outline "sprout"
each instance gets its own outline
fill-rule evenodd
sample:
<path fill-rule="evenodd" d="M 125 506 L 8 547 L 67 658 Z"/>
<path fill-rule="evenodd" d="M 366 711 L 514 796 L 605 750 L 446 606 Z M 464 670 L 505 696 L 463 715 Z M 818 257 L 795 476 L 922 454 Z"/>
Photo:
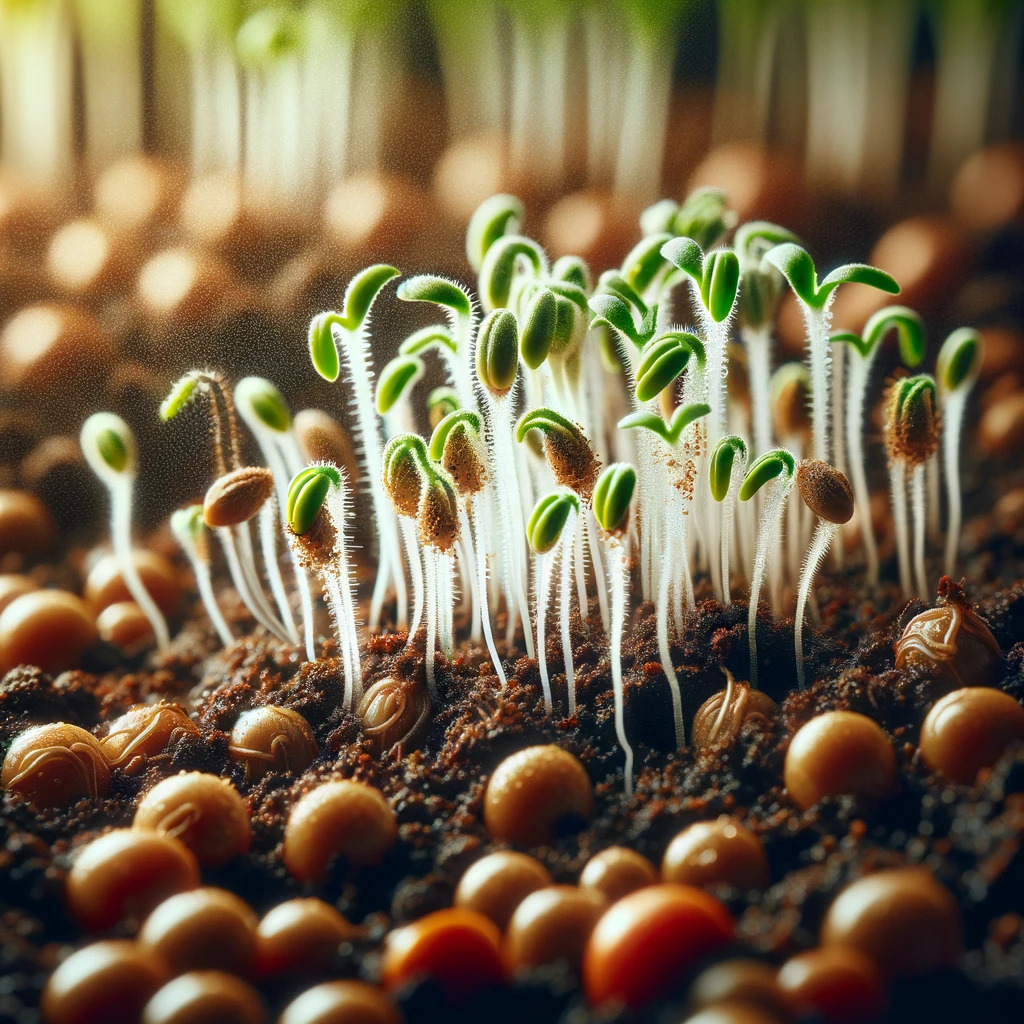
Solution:
<path fill-rule="evenodd" d="M 622 675 L 621 641 L 624 624 L 628 571 L 624 546 L 624 536 L 630 505 L 636 486 L 636 472 L 630 465 L 615 463 L 608 466 L 601 475 L 595 487 L 593 508 L 598 523 L 604 531 L 610 589 L 612 598 L 611 629 L 609 636 L 609 656 L 615 704 L 615 729 L 620 746 L 625 754 L 624 777 L 626 795 L 631 797 L 633 790 L 633 751 L 626 737 L 624 719 L 624 689 Z"/>
<path fill-rule="evenodd" d="M 223 646 L 231 646 L 234 638 L 217 602 L 212 586 L 209 554 L 202 505 L 197 504 L 175 511 L 170 518 L 170 528 L 189 560 L 202 602 Z"/>
<path fill-rule="evenodd" d="M 351 513 L 348 492 L 343 471 L 332 464 L 317 464 L 301 471 L 294 476 L 288 488 L 286 511 L 290 542 L 319 575 L 334 624 L 343 666 L 345 707 L 352 712 L 362 695 L 361 670 L 352 573 L 348 557 L 345 534 Z"/>
<path fill-rule="evenodd" d="M 734 518 L 737 483 L 745 473 L 748 455 L 747 445 L 738 435 L 728 435 L 720 440 L 712 450 L 709 469 L 711 494 L 714 500 L 722 505 L 722 512 L 720 538 L 721 577 L 723 604 L 728 607 L 731 603 L 730 588 L 730 543 Z"/>
<path fill-rule="evenodd" d="M 547 666 L 545 634 L 548 603 L 550 595 L 554 565 L 557 559 L 561 564 L 559 595 L 559 618 L 568 696 L 568 715 L 575 715 L 575 686 L 569 621 L 570 567 L 572 560 L 572 538 L 575 532 L 570 520 L 578 516 L 580 509 L 579 497 L 570 490 L 564 488 L 541 497 L 537 503 L 527 524 L 527 538 L 536 555 L 537 564 L 535 590 L 536 601 L 538 661 L 547 715 L 553 714 L 552 698 Z"/>
<path fill-rule="evenodd" d="M 906 502 L 906 468 L 911 468 L 911 488 L 914 522 L 914 568 L 917 596 L 926 599 L 929 592 L 925 567 L 925 534 L 926 512 L 924 472 L 927 461 L 937 449 L 940 431 L 935 380 L 927 374 L 897 380 L 891 391 L 886 441 L 890 460 L 890 487 L 897 542 L 901 588 L 908 597 L 914 593 L 914 585 L 911 580 L 911 565 Z"/>
<path fill-rule="evenodd" d="M 830 408 L 832 376 L 829 331 L 831 305 L 840 284 L 860 283 L 891 294 L 898 294 L 899 286 L 890 275 L 879 269 L 863 264 L 846 264 L 832 271 L 819 283 L 812 257 L 800 246 L 791 242 L 785 242 L 770 249 L 763 258 L 764 262 L 776 268 L 788 282 L 799 302 L 804 316 L 808 357 L 811 374 L 813 447 L 814 459 L 831 462 L 830 426 L 831 420 Z"/>
<path fill-rule="evenodd" d="M 798 466 L 796 476 L 797 487 L 804 503 L 820 518 L 800 576 L 796 608 L 794 637 L 798 683 L 801 690 L 805 688 L 802 636 L 804 611 L 815 573 L 826 554 L 840 526 L 851 519 L 854 509 L 854 495 L 847 477 L 834 467 L 816 460 L 804 460 Z"/>
<path fill-rule="evenodd" d="M 704 363 L 704 346 L 694 335 L 685 332 L 672 331 L 658 336 L 646 343 L 641 351 L 635 374 L 637 401 L 646 403 L 655 399 L 680 376 L 687 367 L 692 353 L 700 352 L 701 363 Z"/>
<path fill-rule="evenodd" d="M 727 195 L 724 190 L 707 186 L 694 189 L 681 205 L 671 200 L 661 200 L 649 207 L 641 214 L 640 225 L 643 235 L 650 235 L 661 232 L 692 239 L 706 252 L 720 241 L 724 234 L 735 225 L 736 215 L 727 208 Z"/>
<path fill-rule="evenodd" d="M 392 267 L 380 264 L 365 269 L 350 281 L 344 297 L 343 313 L 329 312 L 314 317 L 309 327 L 309 348 L 311 360 L 318 373 L 328 381 L 337 381 L 341 367 L 336 332 L 348 367 L 366 477 L 369 482 L 379 542 L 379 562 L 369 613 L 369 629 L 378 629 L 384 598 L 390 584 L 394 583 L 397 600 L 397 619 L 403 626 L 407 620 L 405 579 L 394 518 L 383 491 L 381 479 L 381 439 L 372 399 L 372 374 L 366 322 L 371 308 L 381 289 L 399 273 Z"/>
<path fill-rule="evenodd" d="M 449 387 L 439 387 L 432 390 L 427 396 L 426 407 L 431 429 L 435 429 L 444 418 L 451 413 L 457 411 L 461 408 L 458 396 L 455 390 Z"/>
<path fill-rule="evenodd" d="M 471 217 L 466 231 L 466 251 L 467 259 L 474 272 L 479 273 L 486 255 L 496 241 L 506 235 L 517 234 L 525 218 L 525 211 L 522 202 L 514 196 L 499 194 L 484 200 Z"/>
<path fill-rule="evenodd" d="M 535 279 L 547 276 L 549 269 L 547 258 L 540 246 L 533 240 L 521 235 L 506 235 L 497 239 L 487 251 L 479 272 L 479 288 L 484 310 L 491 311 L 510 307 L 513 292 L 522 286 L 525 279 Z"/>
<path fill-rule="evenodd" d="M 676 445 L 687 427 L 695 421 L 711 412 L 710 404 L 700 402 L 677 407 L 668 423 L 655 413 L 640 412 L 631 414 L 619 421 L 618 426 L 622 429 L 644 428 L 655 433 L 671 445 Z"/>
<path fill-rule="evenodd" d="M 81 428 L 80 441 L 83 454 L 88 464 L 108 489 L 111 500 L 111 540 L 120 573 L 130 594 L 148 619 L 159 649 L 164 651 L 170 642 L 166 620 L 142 582 L 134 562 L 131 540 L 132 503 L 138 460 L 136 440 L 130 426 L 114 413 L 100 412 L 89 417 Z"/>
<path fill-rule="evenodd" d="M 387 415 L 401 399 L 422 377 L 425 369 L 421 359 L 409 356 L 398 356 L 387 364 L 381 372 L 378 382 L 376 398 L 376 410 L 383 416 Z"/>
<path fill-rule="evenodd" d="M 959 455 L 964 410 L 968 396 L 979 373 L 983 351 L 982 338 L 977 332 L 968 328 L 961 328 L 950 334 L 940 350 L 937 365 L 936 376 L 942 401 L 942 434 L 943 456 L 949 514 L 944 557 L 944 574 L 952 576 L 956 565 L 962 522 Z"/>
<path fill-rule="evenodd" d="M 756 631 L 758 603 L 768 552 L 778 548 L 782 514 L 786 498 L 793 484 L 796 464 L 792 454 L 784 448 L 777 448 L 759 457 L 751 466 L 739 490 L 739 500 L 746 502 L 765 486 L 771 486 L 771 491 L 762 509 L 758 530 L 750 592 L 748 616 L 748 635 L 750 659 L 749 677 L 752 687 L 757 685 L 758 669 Z"/>
<path fill-rule="evenodd" d="M 869 496 L 863 448 L 863 429 L 865 398 L 871 370 L 881 343 L 892 330 L 896 331 L 901 357 L 906 366 L 913 368 L 920 364 L 925 352 L 926 340 L 924 323 L 919 315 L 906 306 L 890 306 L 878 311 L 866 323 L 862 337 L 850 332 L 840 332 L 832 335 L 832 342 L 842 342 L 849 346 L 852 355 L 846 402 L 846 441 L 851 479 L 865 553 L 867 573 L 870 585 L 877 590 L 879 578 L 879 556 L 871 522 Z"/>

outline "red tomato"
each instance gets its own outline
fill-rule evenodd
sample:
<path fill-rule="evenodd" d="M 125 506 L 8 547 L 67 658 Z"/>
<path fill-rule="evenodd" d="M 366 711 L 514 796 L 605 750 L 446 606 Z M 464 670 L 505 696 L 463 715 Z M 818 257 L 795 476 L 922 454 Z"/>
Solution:
<path fill-rule="evenodd" d="M 638 1008 L 659 997 L 677 983 L 681 974 L 698 961 L 731 942 L 734 935 L 734 922 L 721 902 L 698 888 L 672 884 L 661 884 L 636 891 L 615 903 L 601 918 L 590 938 L 584 958 L 584 986 L 590 1003 L 598 1004 L 614 1000 L 633 1008 Z"/>

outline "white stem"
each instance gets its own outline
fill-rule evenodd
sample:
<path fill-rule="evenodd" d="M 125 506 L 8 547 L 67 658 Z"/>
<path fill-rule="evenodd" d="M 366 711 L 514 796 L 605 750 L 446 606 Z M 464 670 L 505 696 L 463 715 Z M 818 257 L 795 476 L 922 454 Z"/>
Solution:
<path fill-rule="evenodd" d="M 277 543 L 278 520 L 273 495 L 259 511 L 258 524 L 263 562 L 273 595 L 283 624 L 292 643 L 298 645 L 300 640 L 293 617 L 278 560 Z"/>
<path fill-rule="evenodd" d="M 399 516 L 399 522 L 400 528 L 412 577 L 413 589 L 413 616 L 408 631 L 408 643 L 412 643 L 413 639 L 418 631 L 422 621 L 424 602 L 423 566 L 421 561 L 415 520 L 405 516 Z"/>
<path fill-rule="evenodd" d="M 331 574 L 340 595 L 341 619 L 336 621 L 336 626 L 349 652 L 350 678 L 346 680 L 347 703 L 349 710 L 354 709 L 362 695 L 361 670 L 358 629 L 353 592 L 355 583 L 351 565 L 348 557 L 345 532 L 348 524 L 350 504 L 346 493 L 339 488 L 331 486 L 326 499 L 326 508 L 335 532 Z"/>
<path fill-rule="evenodd" d="M 232 582 L 241 599 L 257 622 L 276 636 L 275 628 L 272 621 L 268 619 L 261 606 L 252 593 L 248 579 L 242 568 L 233 528 L 227 527 L 216 528 L 216 534 L 224 552 Z"/>
<path fill-rule="evenodd" d="M 805 688 L 805 673 L 802 642 L 804 613 L 814 577 L 838 529 L 837 525 L 825 520 L 819 520 L 813 539 L 801 572 L 797 597 L 794 630 L 795 651 L 798 685 L 801 690 Z"/>
<path fill-rule="evenodd" d="M 454 554 L 451 550 L 438 553 L 438 602 L 439 646 L 444 657 L 451 661 L 454 655 L 453 609 L 454 601 Z"/>
<path fill-rule="evenodd" d="M 829 331 L 831 316 L 828 306 L 820 309 L 812 307 L 800 301 L 805 322 L 807 348 L 811 379 L 813 458 L 831 463 L 831 450 L 829 437 L 831 392 L 831 344 L 829 340 Z"/>
<path fill-rule="evenodd" d="M 891 500 L 898 556 L 900 587 L 905 597 L 912 597 L 913 587 L 911 578 L 906 491 L 905 466 L 901 459 L 892 460 L 889 468 Z"/>
<path fill-rule="evenodd" d="M 751 583 L 748 614 L 748 635 L 750 662 L 749 671 L 749 679 L 751 686 L 757 686 L 758 674 L 757 645 L 756 633 L 758 602 L 768 553 L 770 549 L 777 547 L 781 524 L 781 516 L 792 481 L 779 478 L 765 486 L 772 488 L 772 493 L 765 503 L 759 525 Z"/>
<path fill-rule="evenodd" d="M 863 425 L 866 390 L 873 357 L 863 357 L 857 352 L 851 359 L 848 381 L 846 431 L 850 478 L 855 499 L 855 511 L 864 549 L 868 581 L 871 588 L 877 590 L 879 582 L 879 555 L 872 525 L 870 495 L 866 475 L 863 445 Z"/>
<path fill-rule="evenodd" d="M 261 610 L 271 632 L 284 642 L 292 642 L 283 622 L 275 614 L 268 601 L 259 576 L 249 522 L 244 522 L 232 528 L 236 538 L 240 566 L 242 574 L 246 581 L 251 599 Z"/>
<path fill-rule="evenodd" d="M 962 525 L 962 509 L 959 450 L 962 425 L 967 393 L 965 389 L 957 389 L 948 394 L 943 412 L 943 457 L 947 492 L 948 518 L 944 563 L 946 574 L 952 576 L 956 568 Z"/>
<path fill-rule="evenodd" d="M 584 517 L 584 529 L 586 536 L 587 546 L 593 567 L 599 605 L 599 610 L 603 629 L 607 632 L 609 624 L 609 610 L 605 579 L 597 533 L 597 525 L 592 512 L 589 508 Z M 586 618 L 586 610 L 581 608 L 581 618 Z"/>
<path fill-rule="evenodd" d="M 193 571 L 199 594 L 208 616 L 223 646 L 228 648 L 234 641 L 233 634 L 225 619 L 217 602 L 212 583 L 209 565 L 199 553 L 194 543 L 182 544 Z"/>
<path fill-rule="evenodd" d="M 659 655 L 669 688 L 672 705 L 676 745 L 677 749 L 682 749 L 685 745 L 685 729 L 683 720 L 680 687 L 673 665 L 668 635 L 668 610 L 669 584 L 672 573 L 672 545 L 666 545 L 662 555 L 657 608 L 657 636 Z"/>
<path fill-rule="evenodd" d="M 758 457 L 772 448 L 771 411 L 770 405 L 771 347 L 772 339 L 770 326 L 755 330 L 747 329 L 742 332 L 742 339 L 747 350 L 752 410 L 752 429 L 754 446 L 753 457 Z"/>
<path fill-rule="evenodd" d="M 352 658 L 351 644 L 345 624 L 345 605 L 342 592 L 343 582 L 328 568 L 323 571 L 322 578 L 324 592 L 331 615 L 334 622 L 343 666 L 344 690 L 343 701 L 346 708 L 352 708 L 354 697 L 354 672 Z"/>
<path fill-rule="evenodd" d="M 842 342 L 833 347 L 829 346 L 832 359 L 832 383 L 833 393 L 839 397 L 832 405 L 834 449 L 833 456 L 833 465 L 846 476 L 847 472 L 845 443 L 844 402 L 842 398 L 844 394 L 844 375 L 847 346 Z M 836 567 L 841 569 L 844 562 L 844 545 L 840 543 L 833 547 L 833 556 Z"/>
<path fill-rule="evenodd" d="M 568 714 L 571 718 L 576 712 L 576 698 L 573 656 L 570 628 L 570 580 L 571 566 L 570 551 L 563 541 L 560 548 L 559 623 L 568 698 Z M 575 533 L 578 529 L 578 525 L 567 523 L 565 529 L 572 527 Z"/>
<path fill-rule="evenodd" d="M 547 611 L 552 581 L 554 551 L 535 556 L 535 584 L 537 647 L 537 658 L 544 698 L 546 714 L 551 717 L 553 710 L 551 689 L 547 666 L 546 645 L 545 638 Z"/>
<path fill-rule="evenodd" d="M 910 481 L 914 526 L 914 566 L 917 594 L 921 599 L 927 601 L 929 596 L 929 589 L 926 568 L 926 532 L 927 528 L 926 511 L 925 464 L 921 463 L 913 468 Z"/>
<path fill-rule="evenodd" d="M 432 547 L 424 547 L 424 570 L 426 589 L 426 636 L 425 659 L 426 680 L 429 693 L 433 701 L 437 701 L 437 693 L 434 675 L 434 666 L 437 623 L 437 551 Z"/>
<path fill-rule="evenodd" d="M 625 615 L 625 605 L 628 582 L 628 572 L 624 549 L 620 541 L 613 538 L 608 545 L 608 570 L 611 595 L 611 632 L 609 638 L 609 654 L 615 705 L 615 727 L 617 738 L 625 756 L 624 771 L 625 795 L 630 798 L 633 792 L 633 770 L 634 754 L 626 736 L 624 716 L 624 689 L 622 670 L 621 646 Z"/>
<path fill-rule="evenodd" d="M 486 517 L 479 499 L 474 505 L 473 517 L 477 552 L 478 592 L 480 600 L 481 621 L 485 642 L 495 671 L 499 678 L 500 687 L 503 691 L 507 685 L 506 676 L 495 646 L 489 614 L 487 572 L 487 539 L 485 523 Z"/>

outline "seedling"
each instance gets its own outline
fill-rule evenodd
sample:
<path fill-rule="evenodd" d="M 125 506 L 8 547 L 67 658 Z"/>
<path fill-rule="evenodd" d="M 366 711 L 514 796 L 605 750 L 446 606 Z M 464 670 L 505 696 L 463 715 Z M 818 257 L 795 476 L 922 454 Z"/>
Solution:
<path fill-rule="evenodd" d="M 233 643 L 234 638 L 216 599 L 211 580 L 210 559 L 202 505 L 197 504 L 175 511 L 170 518 L 170 528 L 189 560 L 201 600 L 223 646 L 228 647 Z"/>
<path fill-rule="evenodd" d="M 942 407 L 942 434 L 943 460 L 947 491 L 948 517 L 944 558 L 944 572 L 952 577 L 956 566 L 962 523 L 962 509 L 959 456 L 963 419 L 967 399 L 979 373 L 983 352 L 983 341 L 979 333 L 969 328 L 961 328 L 950 334 L 940 350 L 937 364 L 936 375 Z"/>
<path fill-rule="evenodd" d="M 376 409 L 381 416 L 387 416 L 404 397 L 405 398 L 426 371 L 421 359 L 411 356 L 400 355 L 388 363 L 381 372 L 378 382 L 376 396 Z"/>
<path fill-rule="evenodd" d="M 716 444 L 712 451 L 710 461 L 710 487 L 712 498 L 722 506 L 721 530 L 720 535 L 721 583 L 723 603 L 726 607 L 731 604 L 730 585 L 731 580 L 730 547 L 735 511 L 736 494 L 739 482 L 745 474 L 748 455 L 746 443 L 737 435 L 727 435 Z"/>
<path fill-rule="evenodd" d="M 458 396 L 455 390 L 449 387 L 439 387 L 432 390 L 429 394 L 426 401 L 426 408 L 431 429 L 435 429 L 444 418 L 451 413 L 457 411 L 461 408 Z"/>
<path fill-rule="evenodd" d="M 111 542 L 120 573 L 131 596 L 143 611 L 152 628 L 158 649 L 165 650 L 169 643 L 169 632 L 166 620 L 142 582 L 135 565 L 131 542 L 132 503 L 138 464 L 137 446 L 134 434 L 126 421 L 112 413 L 102 412 L 91 415 L 83 424 L 80 435 L 81 448 L 86 461 L 107 488 L 111 498 Z"/>

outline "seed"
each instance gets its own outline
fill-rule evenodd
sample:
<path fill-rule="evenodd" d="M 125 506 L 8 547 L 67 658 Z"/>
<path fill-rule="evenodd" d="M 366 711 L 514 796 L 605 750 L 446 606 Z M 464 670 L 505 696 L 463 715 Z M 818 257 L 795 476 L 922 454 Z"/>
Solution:
<path fill-rule="evenodd" d="M 137 1024 L 143 1008 L 150 998 L 169 978 L 168 966 L 151 952 L 133 942 L 125 940 L 110 940 L 91 944 L 75 952 L 61 963 L 47 981 L 40 1003 L 43 1019 L 50 1024 Z"/>
<path fill-rule="evenodd" d="M 853 491 L 847 478 L 841 471 L 821 460 L 805 459 L 797 465 L 796 482 L 804 503 L 819 517 L 829 522 L 842 525 L 853 517 L 854 505 Z"/>
<path fill-rule="evenodd" d="M 505 945 L 506 962 L 511 972 L 563 962 L 575 974 L 579 974 L 587 942 L 599 919 L 608 907 L 604 897 L 594 891 L 570 886 L 548 886 L 527 896 L 516 909 L 509 924 Z"/>
<path fill-rule="evenodd" d="M 31 577 L 21 574 L 11 573 L 9 574 L 0 574 L 0 613 L 14 600 L 22 595 L 39 589 L 39 585 Z"/>
<path fill-rule="evenodd" d="M 774 701 L 761 690 L 752 688 L 748 682 L 734 680 L 731 673 L 727 673 L 727 686 L 710 697 L 701 705 L 694 717 L 691 729 L 691 744 L 696 750 L 705 751 L 721 746 L 727 747 L 734 743 L 746 718 L 760 719 L 764 724 L 774 720 L 777 708 Z"/>
<path fill-rule="evenodd" d="M 917 974 L 955 965 L 962 949 L 962 928 L 959 906 L 949 891 L 924 868 L 897 868 L 878 872 L 859 879 L 842 891 L 828 910 L 822 929 L 821 938 L 823 946 L 851 946 L 868 955 L 885 975 L 891 976 Z"/>
<path fill-rule="evenodd" d="M 158 905 L 174 894 L 195 888 L 199 882 L 198 866 L 193 855 L 177 840 L 153 833 L 126 829 L 116 829 L 82 847 L 76 854 L 66 881 L 65 899 L 72 916 L 87 931 L 102 932 L 123 921 L 139 921 Z"/>
<path fill-rule="evenodd" d="M 427 484 L 423 491 L 418 513 L 420 539 L 423 544 L 435 547 L 444 552 L 450 551 L 458 538 L 459 528 L 458 502 L 453 487 L 439 476 Z"/>
<path fill-rule="evenodd" d="M 729 1000 L 700 1010 L 693 1015 L 686 1018 L 685 1024 L 784 1024 L 790 1019 L 788 1014 L 779 1014 L 759 1005 Z"/>
<path fill-rule="evenodd" d="M 626 847 L 612 846 L 598 853 L 587 862 L 580 876 L 579 883 L 580 887 L 602 894 L 610 904 L 637 890 L 656 884 L 659 880 L 656 868 L 646 857 Z"/>
<path fill-rule="evenodd" d="M 344 918 L 334 907 L 317 898 L 299 898 L 284 902 L 271 909 L 258 924 L 256 931 L 256 962 L 259 973 L 269 975 L 308 975 L 328 972 L 334 966 L 339 946 L 360 936 L 361 930 Z"/>
<path fill-rule="evenodd" d="M 172 896 L 160 904 L 147 918 L 139 934 L 139 943 L 164 960 L 176 975 L 190 970 L 215 969 L 243 975 L 249 970 L 254 956 L 257 919 L 249 905 L 232 893 L 216 888 L 199 888 Z"/>
<path fill-rule="evenodd" d="M 447 435 L 441 461 L 443 467 L 451 477 L 460 495 L 471 495 L 479 493 L 485 486 L 487 479 L 487 473 L 483 448 L 479 438 L 471 435 L 468 427 L 464 424 L 457 424 Z"/>
<path fill-rule="evenodd" d="M 345 469 L 350 486 L 357 486 L 359 475 L 359 464 L 348 435 L 338 423 L 327 413 L 317 409 L 306 409 L 297 413 L 293 421 L 296 438 L 303 460 L 308 464 L 326 462 Z"/>
<path fill-rule="evenodd" d="M 154 636 L 151 624 L 142 609 L 133 601 L 118 602 L 103 609 L 97 617 L 96 624 L 100 639 L 118 648 L 125 654 L 131 656 L 154 644 Z"/>
<path fill-rule="evenodd" d="M 999 690 L 983 687 L 967 687 L 948 693 L 929 710 L 922 727 L 920 741 L 921 755 L 929 768 L 956 782 L 966 785 L 974 784 L 980 770 L 994 766 L 1010 744 L 1024 739 L 1024 708 L 1013 697 Z"/>
<path fill-rule="evenodd" d="M 202 970 L 184 974 L 169 982 L 153 995 L 143 1011 L 140 1024 L 265 1024 L 268 1019 L 265 1006 L 259 994 L 249 985 L 233 975 L 213 970 Z"/>
<path fill-rule="evenodd" d="M 172 617 L 176 614 L 181 598 L 182 590 L 177 569 L 167 558 L 147 549 L 133 549 L 132 560 L 145 588 L 165 616 Z M 84 596 L 97 612 L 113 604 L 133 599 L 121 575 L 119 563 L 113 553 L 107 552 L 98 557 L 89 570 L 84 587 Z"/>
<path fill-rule="evenodd" d="M 827 1024 L 852 1024 L 880 1019 L 886 1006 L 885 982 L 873 961 L 860 950 L 837 945 L 813 949 L 794 956 L 781 967 L 778 973 L 779 986 L 800 1014 L 813 1015 Z"/>
<path fill-rule="evenodd" d="M 825 799 L 847 794 L 871 800 L 887 796 L 896 786 L 897 768 L 895 755 L 886 734 L 872 719 L 857 713 L 846 711 L 830 711 L 813 718 L 799 729 L 789 745 L 784 764 L 784 780 L 791 799 L 804 810 Z"/>
<path fill-rule="evenodd" d="M 138 249 L 123 235 L 119 236 L 93 218 L 81 218 L 67 223 L 52 236 L 46 256 L 48 276 L 62 293 L 92 299 L 124 287 L 136 267 Z"/>
<path fill-rule="evenodd" d="M 212 867 L 223 866 L 236 856 L 247 853 L 251 844 L 251 829 L 246 805 L 237 791 L 229 781 L 208 773 L 190 772 L 176 775 L 159 782 L 138 803 L 132 828 L 152 831 L 180 840 L 195 856 L 201 865 Z"/>
<path fill-rule="evenodd" d="M 273 493 L 274 485 L 272 472 L 264 467 L 242 467 L 218 478 L 206 492 L 203 507 L 204 520 L 209 528 L 236 526 L 248 521 L 256 514 Z"/>
<path fill-rule="evenodd" d="M 109 792 L 110 772 L 100 744 L 92 734 L 76 726 L 65 723 L 50 723 L 30 728 L 15 737 L 5 756 L 0 774 L 0 783 L 6 791 L 19 794 L 38 807 L 66 807 L 83 797 L 95 800 Z"/>
<path fill-rule="evenodd" d="M 662 878 L 668 882 L 698 887 L 712 885 L 728 885 L 740 890 L 763 889 L 770 883 L 770 869 L 761 840 L 739 822 L 724 815 L 716 820 L 693 824 L 676 835 L 667 848 L 662 864 Z"/>
<path fill-rule="evenodd" d="M 137 277 L 136 295 L 141 312 L 151 324 L 165 332 L 172 328 L 191 328 L 215 322 L 225 305 L 229 304 L 236 286 L 230 269 L 216 257 L 196 255 L 183 248 L 175 247 L 157 252 L 143 265 Z"/>
<path fill-rule="evenodd" d="M 977 430 L 977 438 L 978 444 L 984 454 L 994 457 L 1005 457 L 1015 455 L 1024 443 L 1024 392 L 1016 391 L 992 403 L 982 415 Z"/>
<path fill-rule="evenodd" d="M 96 623 L 90 609 L 77 595 L 57 590 L 39 590 L 17 597 L 0 614 L 0 664 L 4 671 L 21 664 L 36 666 L 46 673 L 55 674 L 77 666 L 85 652 L 97 641 Z"/>
<path fill-rule="evenodd" d="M 986 686 L 996 682 L 1003 663 L 1002 653 L 995 638 L 984 621 L 967 604 L 957 601 L 949 601 L 917 615 L 909 622 L 895 648 L 897 668 L 923 667 L 933 679 L 953 687 Z"/>
<path fill-rule="evenodd" d="M 140 775 L 153 762 L 167 759 L 172 746 L 185 736 L 199 736 L 199 730 L 181 706 L 174 704 L 161 703 L 153 705 L 136 705 L 110 725 L 107 735 L 101 741 L 101 747 L 111 766 L 120 769 L 126 776 Z"/>
<path fill-rule="evenodd" d="M 29 556 L 35 556 L 49 551 L 55 542 L 57 529 L 49 509 L 35 496 L 29 492 L 5 488 L 0 490 L 0 555 L 15 552 Z"/>
<path fill-rule="evenodd" d="M 499 851 L 485 856 L 470 866 L 461 877 L 454 895 L 454 906 L 477 912 L 488 918 L 504 931 L 520 903 L 531 893 L 553 884 L 553 879 L 543 864 L 528 855 L 512 851 Z"/>
<path fill-rule="evenodd" d="M 362 721 L 364 734 L 372 743 L 378 754 L 389 753 L 399 758 L 416 748 L 422 740 L 430 724 L 431 704 L 428 689 L 419 681 L 397 680 L 389 676 L 378 681 L 368 688 L 361 699 L 356 713 Z"/>
<path fill-rule="evenodd" d="M 397 839 L 397 823 L 393 812 L 380 791 L 368 785 L 349 780 L 326 782 L 305 794 L 293 807 L 285 830 L 283 856 L 286 867 L 295 878 L 304 882 L 321 882 L 326 879 L 332 860 L 342 858 L 354 868 L 379 864 Z"/>
<path fill-rule="evenodd" d="M 734 922 L 721 902 L 700 889 L 670 884 L 661 884 L 639 890 L 614 903 L 598 922 L 588 942 L 583 965 L 584 988 L 590 1003 L 597 1005 L 615 1001 L 635 1010 L 656 1000 L 670 990 L 693 965 L 723 948 L 734 939 Z"/>
<path fill-rule="evenodd" d="M 319 756 L 319 749 L 309 724 L 303 716 L 289 708 L 269 705 L 246 711 L 240 716 L 231 732 L 231 756 L 245 764 L 246 782 L 256 782 L 270 770 L 299 775 Z"/>
<path fill-rule="evenodd" d="M 323 983 L 304 992 L 287 1005 L 277 1024 L 401 1024 L 401 1017 L 393 1002 L 380 989 L 360 981 L 334 981 Z"/>
<path fill-rule="evenodd" d="M 789 1018 L 789 1007 L 778 982 L 776 969 L 762 961 L 750 959 L 730 959 L 707 968 L 699 974 L 691 986 L 689 996 L 691 1006 L 696 1009 L 710 1008 L 723 1002 L 753 1005 L 777 1014 L 784 1019 Z"/>
<path fill-rule="evenodd" d="M 556 482 L 560 486 L 570 488 L 587 502 L 591 499 L 601 468 L 601 464 L 583 433 L 579 430 L 549 430 L 544 432 L 544 450 Z"/>
<path fill-rule="evenodd" d="M 493 837 L 528 846 L 537 846 L 551 841 L 568 829 L 576 828 L 591 818 L 594 806 L 592 785 L 584 767 L 574 755 L 554 745 L 538 745 L 521 750 L 502 761 L 491 776 L 484 798 L 484 818 L 486 827 Z"/>
<path fill-rule="evenodd" d="M 385 941 L 381 967 L 383 987 L 394 992 L 416 977 L 427 976 L 440 985 L 449 1003 L 456 1003 L 484 989 L 500 984 L 504 976 L 498 928 L 489 919 L 471 910 L 453 908 L 435 912 L 389 933 Z"/>
<path fill-rule="evenodd" d="M 413 451 L 406 448 L 398 451 L 385 462 L 383 473 L 383 485 L 398 514 L 410 518 L 416 518 L 419 513 L 424 487 L 423 471 Z"/>
<path fill-rule="evenodd" d="M 806 367 L 798 363 L 789 363 L 777 370 L 771 379 L 771 403 L 775 432 L 781 439 L 801 438 L 808 437 L 811 431 L 809 377 Z"/>

